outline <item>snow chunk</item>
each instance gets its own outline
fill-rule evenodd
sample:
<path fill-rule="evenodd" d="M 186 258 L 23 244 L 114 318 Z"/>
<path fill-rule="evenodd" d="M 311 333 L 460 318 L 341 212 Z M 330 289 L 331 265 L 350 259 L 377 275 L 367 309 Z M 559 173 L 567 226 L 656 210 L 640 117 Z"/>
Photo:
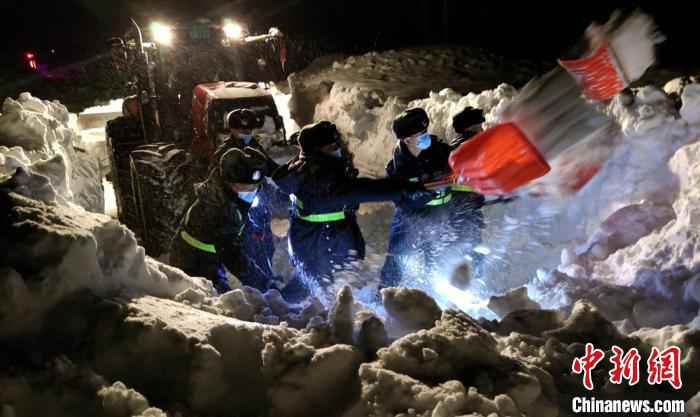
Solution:
<path fill-rule="evenodd" d="M 609 347 L 615 344 L 620 345 L 624 339 L 617 329 L 610 321 L 603 317 L 595 307 L 589 303 L 584 301 L 579 301 L 575 305 L 571 314 L 562 327 L 557 329 L 551 330 L 544 333 L 545 337 L 553 337 L 565 343 L 592 343 L 598 347 Z"/>
<path fill-rule="evenodd" d="M 201 304 L 206 299 L 206 294 L 195 290 L 191 288 L 189 288 L 178 294 L 174 297 L 174 301 L 182 302 L 186 301 L 192 304 Z"/>
<path fill-rule="evenodd" d="M 130 417 L 141 414 L 149 408 L 149 404 L 145 397 L 132 389 L 128 389 L 122 382 L 115 382 L 112 386 L 103 388 L 98 391 L 98 396 L 102 399 L 102 404 L 107 414 L 111 417 Z"/>
<path fill-rule="evenodd" d="M 354 301 L 351 288 L 346 286 L 338 292 L 336 301 L 329 314 L 329 321 L 331 325 L 332 333 L 338 343 L 352 344 L 353 340 L 353 329 L 354 325 L 353 314 L 353 305 Z"/>
<path fill-rule="evenodd" d="M 535 309 L 540 309 L 539 304 L 530 299 L 527 291 L 527 287 L 522 287 L 510 290 L 501 296 L 491 296 L 487 307 L 500 317 L 504 317 L 508 313 L 518 310 Z"/>
<path fill-rule="evenodd" d="M 454 416 L 469 412 L 476 412 L 486 415 L 494 413 L 501 415 L 518 409 L 518 415 L 536 410 L 538 415 L 555 416 L 557 411 L 553 401 L 558 397 L 551 376 L 543 370 L 538 370 L 515 359 L 501 355 L 497 350 L 498 344 L 494 337 L 463 313 L 446 311 L 435 327 L 405 336 L 378 353 L 378 362 L 360 367 L 360 374 L 363 384 L 363 399 L 369 402 L 369 407 L 376 407 L 385 412 L 394 413 L 412 408 L 419 412 L 432 409 L 432 415 Z M 418 381 L 427 381 L 435 388 L 427 389 Z M 507 377 L 502 373 L 505 369 L 510 370 Z M 467 391 L 464 385 L 473 387 Z"/>
<path fill-rule="evenodd" d="M 681 97 L 683 103 L 680 112 L 681 117 L 690 125 L 696 125 L 700 124 L 700 84 L 691 84 L 686 86 L 683 90 Z"/>
<path fill-rule="evenodd" d="M 272 404 L 272 415 L 297 416 L 306 416 L 313 415 L 318 416 L 331 415 L 348 403 L 360 391 L 358 372 L 361 361 L 361 355 L 352 347 L 345 345 L 335 345 L 335 346 L 317 350 L 308 361 L 297 364 L 278 379 L 270 389 L 270 400 Z"/>
<path fill-rule="evenodd" d="M 538 336 L 547 331 L 556 329 L 563 326 L 561 313 L 553 310 L 519 310 L 508 313 L 498 325 L 496 332 L 503 335 L 507 335 L 513 332 Z"/>
<path fill-rule="evenodd" d="M 432 328 L 440 317 L 442 312 L 433 298 L 422 291 L 417 289 L 403 288 L 386 288 L 381 291 L 384 305 L 389 319 L 388 326 L 397 332 L 403 334 L 422 329 L 427 329 Z"/>
<path fill-rule="evenodd" d="M 410 377 L 399 373 L 384 369 L 374 364 L 363 364 L 360 368 L 360 376 L 363 385 L 362 392 L 363 401 L 367 404 L 372 415 L 396 415 L 453 416 L 469 413 L 477 413 L 484 416 L 490 415 L 499 411 L 498 407 L 494 401 L 482 395 L 473 387 L 468 390 L 459 381 L 453 380 L 445 382 L 435 386 L 430 386 Z M 405 414 L 396 414 L 400 412 Z"/>
<path fill-rule="evenodd" d="M 631 97 L 625 94 L 620 94 L 613 99 L 608 110 L 616 119 L 622 128 L 623 133 L 629 136 L 642 135 L 650 131 L 674 120 L 677 113 L 672 102 L 662 90 L 653 86 L 645 86 L 636 91 L 635 96 Z"/>
<path fill-rule="evenodd" d="M 509 362 L 495 350 L 496 340 L 487 332 L 465 314 L 452 311 L 445 311 L 437 326 L 428 330 L 424 330 L 404 336 L 385 349 L 379 351 L 378 356 L 383 365 L 387 369 L 402 373 L 420 379 L 446 381 L 461 375 L 463 371 L 481 366 L 495 366 L 504 365 Z M 430 349 L 437 353 L 437 357 L 426 364 L 423 355 L 423 349 Z"/>

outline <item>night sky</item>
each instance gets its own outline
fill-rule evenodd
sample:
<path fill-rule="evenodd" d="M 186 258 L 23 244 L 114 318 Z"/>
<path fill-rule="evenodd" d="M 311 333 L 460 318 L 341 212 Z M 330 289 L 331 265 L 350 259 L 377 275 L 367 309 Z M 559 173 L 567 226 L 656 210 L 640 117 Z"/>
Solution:
<path fill-rule="evenodd" d="M 579 2 L 560 2 L 546 6 L 539 2 L 520 2 L 512 4 L 493 1 L 476 2 L 463 0 L 358 0 L 354 1 L 290 0 L 245 0 L 231 1 L 209 0 L 72 0 L 35 2 L 4 0 L 0 4 L 2 44 L 0 58 L 4 64 L 16 61 L 23 51 L 37 51 L 41 54 L 54 49 L 64 63 L 80 61 L 104 51 L 106 38 L 122 33 L 128 26 L 128 19 L 131 15 L 144 24 L 149 18 L 164 17 L 171 20 L 186 20 L 202 16 L 218 19 L 224 16 L 233 16 L 261 31 L 276 25 L 291 36 L 331 43 L 338 49 L 350 52 L 424 44 L 450 43 L 485 47 L 508 56 L 553 60 L 580 36 L 588 23 L 595 19 L 604 20 L 614 9 L 639 7 L 653 15 L 668 39 L 661 52 L 661 62 L 668 65 L 689 64 L 696 65 L 700 60 L 696 22 L 699 14 L 686 4 L 667 1 L 634 1 Z M 445 2 L 449 8 L 447 20 L 442 12 Z"/>

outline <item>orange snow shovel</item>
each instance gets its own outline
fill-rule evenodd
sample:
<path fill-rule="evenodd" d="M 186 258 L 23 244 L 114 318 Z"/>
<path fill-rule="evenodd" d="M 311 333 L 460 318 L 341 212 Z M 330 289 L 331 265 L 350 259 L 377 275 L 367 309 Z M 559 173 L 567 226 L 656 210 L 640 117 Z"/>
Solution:
<path fill-rule="evenodd" d="M 601 101 L 609 99 L 626 87 L 630 81 L 639 78 L 654 61 L 654 24 L 648 16 L 638 13 L 617 24 L 613 18 L 606 28 L 592 26 L 587 35 L 593 48 L 591 53 L 579 59 L 559 61 L 563 68 L 557 68 L 527 84 L 502 113 L 503 123 L 484 131 L 465 142 L 452 152 L 449 159 L 452 174 L 439 181 L 426 185 L 429 189 L 452 181 L 466 185 L 483 194 L 499 194 L 508 193 L 551 171 L 549 163 L 564 151 L 587 139 L 607 132 L 614 123 L 588 100 Z M 586 173 L 575 186 L 580 188 L 595 174 L 597 170 Z M 614 24 L 618 25 L 613 29 L 607 29 Z"/>
<path fill-rule="evenodd" d="M 530 142 L 523 132 L 514 123 L 505 123 L 489 129 L 476 135 L 470 140 L 465 142 L 451 153 L 449 160 L 455 182 L 471 186 L 483 194 L 498 194 L 509 193 L 520 186 L 544 175 L 550 170 L 550 166 L 539 152 Z"/>
<path fill-rule="evenodd" d="M 591 100 L 600 101 L 608 100 L 626 88 L 629 83 L 622 69 L 618 63 L 614 50 L 611 48 L 609 43 L 605 41 L 590 55 L 579 59 L 571 60 L 559 60 L 559 64 L 569 72 L 578 82 L 581 87 L 583 94 Z"/>

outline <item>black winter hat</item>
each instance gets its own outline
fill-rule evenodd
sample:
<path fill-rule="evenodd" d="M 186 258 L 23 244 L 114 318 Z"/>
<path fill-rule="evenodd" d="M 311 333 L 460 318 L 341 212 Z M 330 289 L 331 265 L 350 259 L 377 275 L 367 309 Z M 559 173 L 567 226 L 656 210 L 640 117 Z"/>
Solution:
<path fill-rule="evenodd" d="M 254 112 L 248 109 L 236 109 L 229 113 L 228 118 L 228 123 L 229 129 L 233 128 L 238 129 L 257 129 L 262 127 L 264 122 L 262 118 Z"/>
<path fill-rule="evenodd" d="M 302 152 L 307 153 L 318 151 L 321 147 L 339 142 L 340 140 L 340 135 L 336 127 L 333 123 L 326 121 L 322 121 L 317 123 L 305 126 L 300 132 L 298 136 L 298 141 Z"/>
<path fill-rule="evenodd" d="M 261 183 L 264 177 L 269 174 L 266 172 L 268 165 L 268 158 L 259 151 L 251 147 L 247 147 L 243 150 L 236 148 L 231 149 L 224 153 L 219 162 L 219 167 L 221 178 L 230 183 L 255 184 Z"/>
<path fill-rule="evenodd" d="M 468 106 L 453 117 L 452 125 L 456 133 L 460 134 L 464 132 L 464 130 L 472 126 L 483 123 L 485 120 L 484 115 L 482 110 Z"/>
<path fill-rule="evenodd" d="M 413 108 L 407 110 L 400 114 L 394 119 L 392 128 L 397 138 L 403 139 L 422 132 L 426 131 L 429 125 L 429 119 L 427 114 L 423 108 Z"/>

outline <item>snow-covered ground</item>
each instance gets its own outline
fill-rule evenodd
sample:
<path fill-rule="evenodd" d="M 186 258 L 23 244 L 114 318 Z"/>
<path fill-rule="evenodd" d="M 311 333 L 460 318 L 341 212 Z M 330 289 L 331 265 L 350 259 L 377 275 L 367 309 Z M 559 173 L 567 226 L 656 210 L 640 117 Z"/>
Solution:
<path fill-rule="evenodd" d="M 339 290 L 330 306 L 311 299 L 300 305 L 287 305 L 276 290 L 264 294 L 244 287 L 217 297 L 209 283 L 147 257 L 130 231 L 106 215 L 86 212 L 95 197 L 93 183 L 102 184 L 97 161 L 73 149 L 78 140 L 64 107 L 27 96 L 5 102 L 0 122 L 0 172 L 5 178 L 24 168 L 0 189 L 0 417 L 49 416 L 344 416 L 554 416 L 571 414 L 571 396 L 584 394 L 580 376 L 571 372 L 572 362 L 589 342 L 610 353 L 611 346 L 637 347 L 641 353 L 673 344 L 681 348 L 682 390 L 640 383 L 634 387 L 606 384 L 610 363 L 604 360 L 594 373 L 595 390 L 585 395 L 603 398 L 686 399 L 690 415 L 700 415 L 699 307 L 697 254 L 700 165 L 700 85 L 691 84 L 682 88 L 680 112 L 662 90 L 649 86 L 615 98 L 604 110 L 619 126 L 553 162 L 553 172 L 521 194 L 514 203 L 486 208 L 487 227 L 481 251 L 488 258 L 483 291 L 476 293 L 455 289 L 440 275 L 427 293 L 412 289 L 384 289 L 382 306 L 363 305 L 369 294 L 342 285 L 365 287 L 375 282 L 385 254 L 391 207 L 379 204 L 363 206 L 358 218 L 368 243 L 368 260 L 339 280 Z M 389 128 L 392 118 L 408 106 L 424 106 L 432 118 L 430 132 L 449 138 L 451 117 L 467 104 L 487 111 L 487 124 L 497 123 L 503 109 L 518 91 L 507 84 L 469 87 L 435 76 L 436 89 L 393 94 L 421 64 L 414 55 L 395 52 L 343 59 L 294 82 L 310 89 L 334 71 L 344 74 L 314 104 L 314 118 L 333 120 L 348 139 L 359 167 L 367 174 L 380 176 L 394 142 Z M 561 179 L 594 165 L 600 171 L 582 188 L 560 186 Z M 435 50 L 428 69 L 452 65 L 439 50 Z M 445 309 L 448 304 L 494 320 Z M 383 90 L 381 76 L 388 71 L 396 73 Z M 358 82 L 366 76 L 376 76 L 371 83 Z"/>

